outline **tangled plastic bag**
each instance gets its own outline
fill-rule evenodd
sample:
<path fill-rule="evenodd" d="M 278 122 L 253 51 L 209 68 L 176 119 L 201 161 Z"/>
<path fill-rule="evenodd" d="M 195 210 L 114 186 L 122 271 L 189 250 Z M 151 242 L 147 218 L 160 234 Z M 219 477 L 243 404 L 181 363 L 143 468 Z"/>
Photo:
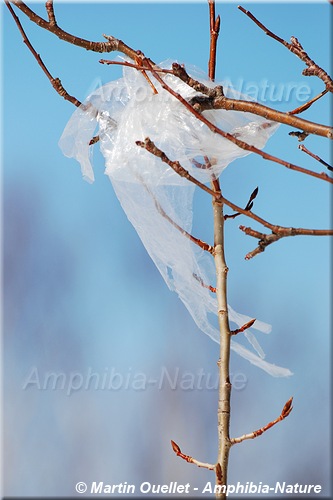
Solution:
<path fill-rule="evenodd" d="M 105 173 L 109 176 L 117 196 L 128 218 L 135 228 L 148 252 L 170 289 L 176 292 L 189 311 L 198 327 L 215 341 L 219 343 L 219 331 L 217 327 L 217 298 L 207 285 L 214 283 L 215 269 L 212 255 L 200 248 L 183 234 L 192 232 L 192 208 L 195 185 L 180 176 L 158 158 L 136 145 L 136 141 L 143 141 L 148 136 L 171 160 L 177 160 L 194 177 L 205 183 L 210 183 L 212 172 L 217 177 L 230 162 L 249 153 L 210 131 L 207 126 L 197 119 L 173 96 L 161 87 L 160 83 L 150 77 L 158 93 L 154 94 L 150 84 L 140 71 L 124 66 L 123 77 L 105 85 L 91 94 L 80 108 L 74 112 L 65 129 L 59 143 L 64 155 L 79 160 L 84 178 L 91 183 L 95 180 L 90 160 L 91 150 L 89 143 L 97 128 L 101 150 L 105 158 L 106 168 Z M 223 130 L 236 135 L 242 140 L 261 149 L 277 126 L 273 123 L 252 114 L 221 110 L 203 112 L 207 118 Z M 264 360 L 264 354 L 252 331 L 248 330 L 245 335 L 255 352 L 232 340 L 231 348 L 240 355 L 274 376 L 287 376 L 291 374 L 290 370 L 271 364 Z M 167 85 L 187 99 L 199 94 L 174 76 L 169 74 L 163 77 Z M 251 319 L 247 316 L 237 313 L 228 305 L 230 320 L 239 327 Z M 272 331 L 270 325 L 256 320 L 253 328 L 265 333 Z M 204 164 L 204 157 L 213 158 L 211 169 L 198 168 L 198 164 Z M 239 98 L 241 94 L 230 88 L 224 90 L 227 97 Z M 201 78 L 202 82 L 209 87 L 212 83 Z"/>

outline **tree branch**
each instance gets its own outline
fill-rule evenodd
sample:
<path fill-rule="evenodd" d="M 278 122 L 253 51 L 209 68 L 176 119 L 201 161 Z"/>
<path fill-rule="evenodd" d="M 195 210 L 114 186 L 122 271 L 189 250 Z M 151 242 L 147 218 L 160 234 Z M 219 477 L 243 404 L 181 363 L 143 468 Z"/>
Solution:
<path fill-rule="evenodd" d="M 255 238 L 259 239 L 257 248 L 247 254 L 245 257 L 246 260 L 250 260 L 252 258 L 265 250 L 267 246 L 284 237 L 301 235 L 306 236 L 333 236 L 333 230 L 327 230 L 296 228 L 290 228 L 279 226 L 271 226 L 275 228 L 273 229 L 271 234 L 266 234 L 256 231 L 249 227 L 239 226 L 239 228 L 246 234 Z"/>
<path fill-rule="evenodd" d="M 183 459 L 189 463 L 193 463 L 199 467 L 204 468 L 211 470 L 215 470 L 215 465 L 207 463 L 201 462 L 188 455 L 186 455 L 182 453 L 180 448 L 177 443 L 176 443 L 172 440 L 171 439 L 171 444 L 172 448 L 176 455 Z"/>
<path fill-rule="evenodd" d="M 259 239 L 258 246 L 256 249 L 246 255 L 245 259 L 249 260 L 259 253 L 263 252 L 266 247 L 283 237 L 300 235 L 315 236 L 324 236 L 333 235 L 333 230 L 322 230 L 298 228 L 290 228 L 272 224 L 252 212 L 253 201 L 256 197 L 258 193 L 258 187 L 253 191 L 245 208 L 242 208 L 225 198 L 218 187 L 214 189 L 210 188 L 193 177 L 189 173 L 179 162 L 170 160 L 165 153 L 158 148 L 148 137 L 144 142 L 140 141 L 135 142 L 138 146 L 143 148 L 160 159 L 167 164 L 178 174 L 199 187 L 206 192 L 211 195 L 216 202 L 225 204 L 231 208 L 237 213 L 234 216 L 224 215 L 224 219 L 234 217 L 242 214 L 252 219 L 271 230 L 273 234 L 265 234 L 244 226 L 238 226 L 242 231 L 251 236 Z M 201 241 L 186 233 L 188 237 L 202 248 L 212 253 L 212 247 L 206 243 Z M 162 215 L 169 219 L 169 218 L 160 206 L 159 210 Z M 170 222 L 177 227 L 176 223 L 170 219 Z M 184 230 L 178 226 L 178 229 L 183 232 Z M 212 290 L 209 285 L 203 285 Z M 215 183 L 219 181 L 215 179 Z M 201 279 L 196 277 L 199 281 Z"/>
<path fill-rule="evenodd" d="M 318 156 L 313 153 L 309 150 L 303 145 L 299 145 L 298 147 L 299 149 L 307 154 L 325 166 L 328 170 L 333 171 L 333 167 L 326 162 Z"/>
<path fill-rule="evenodd" d="M 205 251 L 209 252 L 209 253 L 213 254 L 214 250 L 212 246 L 201 240 L 195 237 L 189 233 L 180 226 L 167 214 L 154 195 L 143 180 L 138 176 L 142 184 L 153 200 L 156 208 L 163 218 L 164 218 L 174 227 L 182 234 L 188 239 L 195 244 Z"/>
<path fill-rule="evenodd" d="M 172 64 L 173 74 L 179 78 L 190 87 L 199 92 L 203 93 L 207 97 L 199 96 L 194 97 L 188 102 L 199 112 L 212 109 L 221 109 L 237 111 L 249 112 L 265 118 L 269 120 L 288 125 L 297 128 L 309 133 L 333 139 L 333 130 L 331 127 L 319 124 L 294 116 L 296 110 L 292 112 L 281 112 L 256 102 L 242 100 L 240 99 L 232 99 L 224 96 L 223 89 L 220 85 L 213 88 L 208 87 L 189 76 L 184 66 L 177 63 Z M 318 99 L 321 95 L 313 99 L 313 102 Z M 307 103 L 307 107 L 310 107 L 312 103 Z"/>
<path fill-rule="evenodd" d="M 48 0 L 45 5 L 49 20 L 50 25 L 56 26 L 54 25 L 58 24 L 56 22 L 55 14 L 54 13 L 53 0 Z"/>
<path fill-rule="evenodd" d="M 204 184 L 199 181 L 195 178 L 177 161 L 173 161 L 169 159 L 165 153 L 161 150 L 147 137 L 144 142 L 140 141 L 136 141 L 136 144 L 140 147 L 146 150 L 155 156 L 159 158 L 165 163 L 171 167 L 179 176 L 185 178 L 200 188 L 213 196 L 217 198 L 220 195 L 214 191 Z"/>
<path fill-rule="evenodd" d="M 56 22 L 54 15 L 52 16 L 53 9 L 48 1 L 47 13 L 48 11 L 49 21 L 47 21 L 38 15 L 23 2 L 20 0 L 8 0 L 24 13 L 29 19 L 40 27 L 54 34 L 60 39 L 72 44 L 90 51 L 101 53 L 116 51 L 119 51 L 134 60 L 137 55 L 136 51 L 128 46 L 123 41 L 107 35 L 102 35 L 109 41 L 105 42 L 94 42 L 73 35 L 60 28 Z"/>
<path fill-rule="evenodd" d="M 245 9 L 241 6 L 238 6 L 238 9 L 244 13 L 258 26 L 265 32 L 265 34 L 277 41 L 283 45 L 289 50 L 293 53 L 302 61 L 306 64 L 307 68 L 303 70 L 302 74 L 305 76 L 316 76 L 324 82 L 327 90 L 333 93 L 333 81 L 330 76 L 311 59 L 305 51 L 303 47 L 296 37 L 291 36 L 291 44 L 276 35 L 260 22 L 256 18 L 251 12 Z"/>
<path fill-rule="evenodd" d="M 220 16 L 215 17 L 215 0 L 208 0 L 209 7 L 210 27 L 210 45 L 208 69 L 208 75 L 211 81 L 215 81 L 216 59 L 217 43 L 219 34 L 220 26 Z"/>
<path fill-rule="evenodd" d="M 309 101 L 291 111 L 287 112 L 287 114 L 292 115 L 299 114 L 310 108 L 312 104 L 318 100 L 328 92 L 328 90 L 326 89 L 319 94 L 313 98 Z"/>
<path fill-rule="evenodd" d="M 273 421 L 268 423 L 267 425 L 253 432 L 236 438 L 232 438 L 230 441 L 232 445 L 240 443 L 248 439 L 253 439 L 261 435 L 265 432 L 284 419 L 289 416 L 293 408 L 292 405 L 293 398 L 291 397 L 285 404 L 279 417 Z"/>
<path fill-rule="evenodd" d="M 168 86 L 153 67 L 150 61 L 146 59 L 146 63 L 150 66 L 150 70 L 154 76 L 165 90 L 166 90 L 178 100 L 198 119 L 206 125 L 213 132 L 232 142 L 239 147 L 247 151 L 255 153 L 265 159 L 282 165 L 291 170 L 297 171 L 304 174 L 312 176 L 330 183 L 333 183 L 333 179 L 326 174 L 322 173 L 320 174 L 296 165 L 264 152 L 254 146 L 250 145 L 245 142 L 238 139 L 233 135 L 223 131 L 202 115 L 178 93 Z"/>
<path fill-rule="evenodd" d="M 30 42 L 26 34 L 18 17 L 15 13 L 10 4 L 9 1 L 5 0 L 5 3 L 11 14 L 22 36 L 23 41 L 30 51 L 34 57 L 53 87 L 59 95 L 76 106 L 77 107 L 81 106 L 82 103 L 77 99 L 69 94 L 64 88 L 59 78 L 54 78 L 48 70 L 39 54 L 36 51 Z M 50 12 L 53 11 L 51 8 Z M 53 2 L 47 2 L 52 3 Z"/>

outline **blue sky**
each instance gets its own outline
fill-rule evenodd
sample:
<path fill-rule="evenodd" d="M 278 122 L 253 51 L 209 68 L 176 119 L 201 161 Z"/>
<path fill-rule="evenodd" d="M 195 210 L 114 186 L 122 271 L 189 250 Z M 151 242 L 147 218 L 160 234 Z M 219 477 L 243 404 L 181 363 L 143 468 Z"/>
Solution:
<path fill-rule="evenodd" d="M 104 171 L 103 159 L 95 146 L 94 160 L 96 181 L 92 186 L 82 180 L 78 163 L 63 156 L 57 143 L 74 108 L 56 94 L 23 43 L 7 10 L 3 7 L 3 197 L 5 424 L 5 495 L 73 495 L 76 482 L 139 483 L 189 482 L 200 488 L 213 477 L 210 472 L 196 469 L 173 455 L 169 442 L 173 438 L 185 452 L 203 461 L 215 462 L 217 450 L 216 433 L 217 390 L 208 388 L 185 389 L 181 382 L 187 374 L 197 377 L 200 370 L 216 378 L 217 345 L 200 332 L 179 299 L 167 288 L 121 208 Z M 226 256 L 229 269 L 229 301 L 235 310 L 273 324 L 271 336 L 257 335 L 270 361 L 292 369 L 293 377 L 277 380 L 232 354 L 231 369 L 235 383 L 246 380 L 232 395 L 232 436 L 252 431 L 278 416 L 286 399 L 294 395 L 294 410 L 288 419 L 258 439 L 236 446 L 231 453 L 229 482 L 260 481 L 271 484 L 280 481 L 321 484 L 326 496 L 329 492 L 330 325 L 330 276 L 331 248 L 328 238 L 292 237 L 269 247 L 265 253 L 246 263 L 243 256 L 255 247 L 255 241 L 238 230 L 239 224 L 255 226 L 240 216 L 226 226 Z M 171 58 L 206 70 L 209 42 L 207 4 L 156 3 L 152 4 L 56 4 L 57 19 L 62 28 L 84 38 L 102 41 L 102 33 L 113 35 L 158 62 Z M 237 89 L 250 93 L 257 89 L 260 100 L 281 110 L 290 110 L 302 103 L 303 96 L 313 97 L 324 88 L 320 81 L 302 76 L 303 62 L 267 36 L 231 3 L 218 3 L 217 10 L 221 17 L 216 79 L 232 81 Z M 326 184 L 250 155 L 229 165 L 220 179 L 226 197 L 243 206 L 254 188 L 260 186 L 254 211 L 270 222 L 293 227 L 325 228 L 330 226 L 330 190 Z M 101 56 L 70 46 L 32 25 L 20 15 L 29 37 L 54 77 L 60 77 L 65 88 L 81 101 L 98 86 L 120 77 L 121 69 L 99 65 Z M 330 70 L 330 4 L 267 4 L 242 4 L 285 40 L 296 35 L 310 55 L 321 67 Z M 264 150 L 318 172 L 323 168 L 297 149 L 297 142 L 282 125 Z M 196 200 L 195 231 L 198 236 L 212 242 L 210 199 L 200 195 Z M 330 102 L 327 95 L 303 115 L 306 119 L 328 124 Z M 309 136 L 306 146 L 327 161 L 331 150 L 327 140 Z M 48 373 L 64 374 L 65 386 L 54 390 L 40 388 Z M 91 387 L 68 391 L 70 376 L 85 380 L 94 372 Z M 165 381 L 163 386 L 139 389 L 139 376 Z M 121 388 L 105 390 L 101 379 L 111 373 Z M 173 389 L 163 378 L 165 370 L 179 381 Z M 35 4 L 35 9 L 43 15 L 43 4 Z M 98 391 L 92 386 L 99 380 Z"/>

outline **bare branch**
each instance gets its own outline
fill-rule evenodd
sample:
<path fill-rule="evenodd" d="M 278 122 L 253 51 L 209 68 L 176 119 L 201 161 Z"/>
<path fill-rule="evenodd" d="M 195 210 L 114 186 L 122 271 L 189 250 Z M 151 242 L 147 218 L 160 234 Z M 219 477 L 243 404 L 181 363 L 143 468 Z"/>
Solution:
<path fill-rule="evenodd" d="M 328 126 L 312 122 L 284 112 L 278 111 L 256 102 L 234 99 L 223 96 L 212 99 L 213 98 L 201 98 L 199 96 L 191 99 L 191 104 L 196 107 L 196 110 L 201 112 L 205 110 L 214 109 L 221 109 L 247 112 L 261 116 L 268 120 L 276 122 L 300 129 L 309 134 L 313 134 L 331 139 L 333 138 L 333 129 Z"/>
<path fill-rule="evenodd" d="M 304 168 L 291 163 L 264 152 L 259 149 L 240 140 L 230 133 L 224 132 L 202 115 L 178 93 L 168 86 L 155 70 L 150 61 L 146 59 L 146 63 L 150 66 L 150 70 L 154 76 L 159 82 L 163 88 L 176 98 L 197 118 L 205 124 L 206 124 L 211 131 L 223 137 L 237 145 L 239 147 L 247 151 L 255 153 L 265 159 L 282 165 L 291 170 L 297 171 L 304 174 L 312 176 L 330 183 L 333 183 L 333 179 L 324 173 L 319 174 L 310 170 Z"/>
<path fill-rule="evenodd" d="M 36 51 L 30 42 L 25 32 L 19 19 L 12 8 L 9 2 L 5 0 L 5 3 L 9 10 L 22 36 L 23 41 L 33 55 L 34 57 L 53 87 L 59 95 L 76 106 L 78 107 L 81 106 L 81 102 L 73 96 L 72 96 L 63 88 L 60 78 L 54 78 L 48 70 L 40 56 Z"/>
<path fill-rule="evenodd" d="M 333 230 L 306 229 L 302 228 L 290 228 L 279 226 L 271 226 L 274 228 L 271 234 L 266 234 L 256 231 L 249 227 L 239 226 L 239 228 L 246 234 L 255 238 L 259 239 L 257 248 L 247 254 L 245 257 L 246 260 L 249 260 L 260 253 L 264 251 L 266 247 L 284 237 L 301 235 L 306 236 L 333 236 Z"/>
<path fill-rule="evenodd" d="M 238 9 L 244 13 L 258 26 L 270 37 L 274 39 L 283 45 L 287 48 L 306 64 L 307 68 L 303 70 L 302 74 L 305 76 L 316 76 L 324 82 L 327 90 L 333 93 L 333 81 L 330 76 L 311 59 L 305 51 L 301 44 L 296 37 L 291 36 L 291 44 L 276 35 L 262 24 L 260 21 L 258 21 L 252 13 L 241 6 L 238 6 Z"/>
<path fill-rule="evenodd" d="M 191 241 L 205 251 L 209 252 L 209 253 L 213 254 L 214 250 L 212 246 L 201 240 L 195 237 L 189 233 L 176 223 L 165 211 L 149 188 L 143 180 L 144 179 L 140 179 L 141 183 L 152 198 L 154 202 L 156 208 L 163 218 L 164 218 L 174 227 L 182 234 Z"/>
<path fill-rule="evenodd" d="M 173 161 L 168 158 L 166 154 L 162 151 L 147 137 L 144 142 L 140 141 L 137 141 L 136 144 L 162 160 L 163 162 L 167 164 L 180 176 L 185 178 L 211 195 L 217 199 L 221 196 L 207 186 L 196 179 L 184 168 L 181 165 L 178 161 Z"/>
<path fill-rule="evenodd" d="M 40 27 L 54 34 L 60 39 L 72 44 L 90 51 L 101 53 L 107 52 L 118 51 L 126 55 L 134 60 L 137 54 L 135 50 L 126 45 L 123 41 L 106 35 L 102 35 L 109 41 L 105 42 L 95 42 L 84 39 L 71 34 L 61 29 L 56 22 L 54 17 L 49 22 L 38 15 L 23 2 L 20 0 L 8 0 L 24 13 L 29 19 Z M 48 11 L 49 18 L 50 20 L 50 11 Z"/>
<path fill-rule="evenodd" d="M 293 397 L 291 397 L 285 404 L 279 417 L 273 421 L 268 423 L 267 425 L 253 432 L 248 434 L 244 434 L 244 435 L 237 438 L 233 438 L 230 440 L 231 444 L 232 445 L 240 443 L 245 440 L 249 439 L 253 439 L 261 435 L 265 432 L 284 419 L 289 416 L 293 408 L 292 405 Z"/>
<path fill-rule="evenodd" d="M 197 465 L 198 467 L 205 468 L 211 470 L 215 470 L 215 465 L 207 463 L 201 462 L 197 460 L 190 456 L 186 455 L 182 453 L 180 447 L 172 440 L 171 439 L 171 444 L 172 448 L 176 455 L 188 462 Z"/>
<path fill-rule="evenodd" d="M 212 109 L 221 109 L 248 112 L 261 116 L 269 120 L 284 124 L 293 127 L 298 128 L 309 133 L 333 139 L 333 128 L 294 116 L 294 112 L 287 113 L 278 111 L 256 102 L 234 99 L 224 96 L 223 89 L 220 85 L 213 88 L 209 88 L 188 75 L 184 66 L 177 63 L 172 64 L 173 74 L 179 78 L 185 83 L 195 90 L 204 94 L 207 97 L 199 96 L 194 97 L 188 102 L 199 112 Z"/>
<path fill-rule="evenodd" d="M 328 90 L 326 89 L 319 94 L 309 101 L 291 111 L 287 112 L 287 114 L 292 115 L 299 114 L 304 111 L 310 108 L 311 105 L 318 100 L 328 92 Z"/>
<path fill-rule="evenodd" d="M 300 150 L 306 153 L 313 158 L 325 166 L 328 170 L 333 171 L 333 167 L 326 162 L 318 156 L 313 153 L 307 149 L 304 145 L 300 145 L 298 146 Z"/>
<path fill-rule="evenodd" d="M 56 21 L 55 15 L 54 13 L 53 0 L 48 0 L 45 5 L 49 20 L 49 22 L 51 26 L 55 26 L 57 24 Z"/>
<path fill-rule="evenodd" d="M 220 16 L 215 17 L 215 0 L 208 0 L 209 7 L 210 23 L 210 47 L 208 67 L 208 75 L 211 81 L 215 81 L 216 59 L 217 43 L 219 34 L 220 26 Z"/>
<path fill-rule="evenodd" d="M 227 199 L 222 194 L 219 186 L 218 179 L 214 179 L 215 185 L 215 189 L 210 188 L 191 176 L 187 170 L 183 168 L 179 162 L 170 160 L 163 151 L 162 151 L 147 137 L 144 142 L 138 140 L 136 144 L 158 157 L 172 168 L 179 175 L 185 178 L 199 187 L 209 194 L 212 195 L 216 202 L 221 202 L 233 209 L 237 213 L 233 216 L 244 214 L 271 230 L 272 234 L 266 234 L 255 231 L 251 228 L 243 226 L 238 227 L 246 234 L 259 239 L 258 246 L 256 249 L 246 255 L 245 259 L 247 260 L 264 251 L 266 247 L 283 237 L 300 235 L 323 236 L 333 235 L 333 230 L 321 230 L 298 228 L 289 228 L 271 224 L 252 212 L 253 201 L 256 197 L 258 193 L 258 187 L 253 191 L 245 208 L 243 209 Z M 188 237 L 202 248 L 213 254 L 212 247 L 201 241 L 186 233 Z M 160 206 L 159 210 L 162 215 L 169 219 Z M 206 287 L 212 291 L 216 291 L 216 289 L 202 283 Z M 170 219 L 171 223 L 177 227 L 174 221 Z M 184 230 L 178 226 L 178 229 L 183 232 Z M 200 278 L 195 276 L 199 281 L 203 281 Z M 224 216 L 224 219 L 232 216 Z"/>

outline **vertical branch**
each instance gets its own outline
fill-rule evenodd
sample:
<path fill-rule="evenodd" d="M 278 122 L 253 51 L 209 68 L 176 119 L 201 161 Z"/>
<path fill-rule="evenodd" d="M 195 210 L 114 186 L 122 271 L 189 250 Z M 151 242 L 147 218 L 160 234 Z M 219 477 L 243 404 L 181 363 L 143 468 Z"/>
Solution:
<path fill-rule="evenodd" d="M 231 334 L 229 325 L 227 301 L 227 278 L 228 268 L 226 264 L 224 250 L 224 226 L 223 203 L 217 199 L 213 199 L 214 233 L 214 255 L 217 281 L 216 290 L 218 305 L 218 317 L 220 332 L 220 358 L 218 363 L 219 371 L 219 389 L 218 412 L 218 463 L 221 467 L 219 477 L 217 477 L 217 484 L 227 485 L 227 477 L 230 446 L 231 446 L 229 433 L 230 425 L 230 405 L 231 387 L 229 371 Z M 226 498 L 226 494 L 221 492 L 216 495 L 220 499 Z"/>
<path fill-rule="evenodd" d="M 218 364 L 219 372 L 218 420 L 218 452 L 217 465 L 215 469 L 216 475 L 216 484 L 220 486 L 227 486 L 227 481 L 229 454 L 231 445 L 230 436 L 230 407 L 231 387 L 229 371 L 231 334 L 229 325 L 227 299 L 227 276 L 228 270 L 225 259 L 224 246 L 224 227 L 223 204 L 219 180 L 213 176 L 212 187 L 220 196 L 212 198 L 213 209 L 214 231 L 214 256 L 216 272 L 216 293 L 218 305 L 218 317 L 220 333 L 220 355 Z M 215 78 L 217 39 L 219 34 L 220 22 L 220 17 L 215 18 L 215 0 L 208 0 L 209 5 L 210 23 L 210 51 L 208 67 L 209 78 L 213 81 Z M 226 499 L 226 493 L 221 491 L 216 494 L 216 498 L 222 499 Z M 206 163 L 208 168 L 212 165 L 207 157 Z"/>
<path fill-rule="evenodd" d="M 208 74 L 210 79 L 214 82 L 215 76 L 216 60 L 216 56 L 217 42 L 219 33 L 220 25 L 220 15 L 215 19 L 215 0 L 208 0 L 209 7 L 210 25 L 210 53 L 208 67 Z"/>

